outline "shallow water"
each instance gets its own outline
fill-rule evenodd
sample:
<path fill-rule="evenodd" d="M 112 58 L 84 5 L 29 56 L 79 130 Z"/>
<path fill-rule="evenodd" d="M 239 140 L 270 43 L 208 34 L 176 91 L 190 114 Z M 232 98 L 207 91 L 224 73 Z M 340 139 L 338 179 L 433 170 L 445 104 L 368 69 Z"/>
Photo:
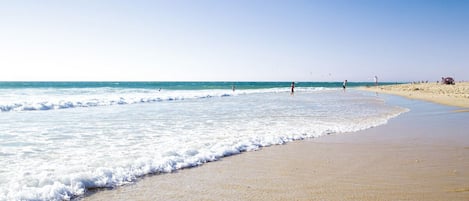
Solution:
<path fill-rule="evenodd" d="M 405 112 L 406 108 L 386 105 L 383 99 L 352 90 L 347 91 L 325 88 L 299 88 L 295 95 L 290 95 L 287 88 L 275 88 L 258 90 L 206 90 L 170 91 L 164 92 L 174 97 L 184 97 L 167 101 L 143 101 L 130 104 L 106 104 L 94 107 L 70 107 L 66 109 L 55 108 L 43 110 L 12 110 L 0 113 L 0 157 L 0 200 L 66 200 L 84 194 L 86 189 L 117 186 L 132 182 L 143 175 L 169 172 L 182 168 L 197 166 L 227 156 L 268 146 L 306 138 L 323 136 L 331 133 L 352 132 L 384 124 L 391 118 Z M 135 93 L 135 89 L 114 89 L 83 96 L 83 88 L 74 93 L 68 89 L 66 93 L 61 91 L 44 96 L 47 103 L 58 97 L 62 100 L 73 99 L 77 93 L 83 98 L 103 100 L 109 97 L 123 97 L 126 101 L 133 97 L 140 97 L 143 92 Z M 38 96 L 42 93 L 29 88 L 34 95 Z"/>

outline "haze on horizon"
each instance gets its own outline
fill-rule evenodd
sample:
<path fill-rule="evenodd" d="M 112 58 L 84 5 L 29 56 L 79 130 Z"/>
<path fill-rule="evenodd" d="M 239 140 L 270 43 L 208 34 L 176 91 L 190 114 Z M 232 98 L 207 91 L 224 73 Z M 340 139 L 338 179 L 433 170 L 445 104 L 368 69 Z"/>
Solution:
<path fill-rule="evenodd" d="M 359 0 L 276 1 L 256 0 L 224 1 L 207 0 L 195 1 L 106 1 L 27 1 L 0 1 L 0 81 L 341 81 L 345 79 L 352 81 L 371 81 L 376 74 L 381 81 L 415 81 L 423 80 L 436 81 L 442 76 L 453 76 L 457 80 L 469 80 L 469 1 L 443 0 L 439 1 L 403 0 L 383 1 Z"/>

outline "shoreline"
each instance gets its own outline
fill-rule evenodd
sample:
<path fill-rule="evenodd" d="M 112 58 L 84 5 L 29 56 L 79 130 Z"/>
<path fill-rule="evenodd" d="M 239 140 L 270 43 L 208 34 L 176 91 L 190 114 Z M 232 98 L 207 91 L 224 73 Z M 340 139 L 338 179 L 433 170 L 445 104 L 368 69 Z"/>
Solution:
<path fill-rule="evenodd" d="M 368 91 L 397 95 L 406 97 L 412 99 L 416 99 L 420 100 L 429 101 L 450 106 L 454 106 L 461 107 L 466 109 L 460 111 L 469 112 L 469 92 L 469 82 L 461 82 L 454 85 L 445 85 L 437 83 L 429 83 L 407 84 L 400 84 L 379 86 L 365 87 L 358 87 L 358 89 Z"/>
<path fill-rule="evenodd" d="M 464 131 L 469 130 L 469 126 L 465 122 L 469 117 L 469 113 L 456 113 L 451 111 L 452 107 L 443 106 L 425 102 L 385 95 L 385 99 L 392 99 L 391 103 L 398 103 L 411 109 L 411 111 L 391 120 L 385 125 L 352 133 L 345 133 L 292 142 L 285 145 L 266 147 L 259 151 L 249 152 L 224 158 L 219 161 L 205 164 L 200 167 L 181 170 L 174 173 L 150 176 L 145 177 L 134 184 L 120 187 L 110 190 L 100 190 L 82 199 L 85 200 L 262 200 L 469 200 L 469 137 Z"/>

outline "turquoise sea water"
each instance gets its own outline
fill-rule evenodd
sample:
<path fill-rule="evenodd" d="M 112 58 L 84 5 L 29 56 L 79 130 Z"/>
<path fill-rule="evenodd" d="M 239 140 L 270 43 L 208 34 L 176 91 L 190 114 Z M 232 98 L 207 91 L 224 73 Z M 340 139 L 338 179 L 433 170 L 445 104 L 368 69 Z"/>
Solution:
<path fill-rule="evenodd" d="M 138 88 L 155 89 L 184 90 L 220 89 L 230 89 L 234 85 L 239 89 L 259 89 L 268 88 L 289 87 L 292 82 L 0 82 L 0 89 L 7 89 L 11 88 L 15 89 L 28 88 L 97 88 L 101 87 L 122 88 Z M 342 82 L 294 82 L 299 87 L 326 87 L 333 88 L 342 86 Z M 375 83 L 367 82 L 349 82 L 348 86 L 352 87 L 363 86 L 371 86 Z M 386 85 L 391 83 L 379 83 Z"/>
<path fill-rule="evenodd" d="M 293 140 L 324 136 L 333 133 L 353 132 L 384 124 L 390 119 L 406 111 L 407 109 L 387 104 L 379 97 L 351 89 L 343 90 L 340 83 L 296 83 L 295 94 L 290 94 L 290 82 L 0 82 L 0 200 L 69 200 L 85 194 L 88 189 L 113 187 L 135 182 L 142 176 L 170 172 L 183 168 L 193 167 L 228 156 L 269 146 L 287 143 Z M 366 86 L 372 83 L 349 83 L 349 86 Z M 237 90 L 232 90 L 234 84 Z"/>

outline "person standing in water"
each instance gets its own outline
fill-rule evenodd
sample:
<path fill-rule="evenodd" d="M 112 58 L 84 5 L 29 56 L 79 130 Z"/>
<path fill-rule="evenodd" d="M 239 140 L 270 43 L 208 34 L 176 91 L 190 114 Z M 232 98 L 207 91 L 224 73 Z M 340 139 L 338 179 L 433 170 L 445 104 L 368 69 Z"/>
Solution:
<path fill-rule="evenodd" d="M 345 91 L 347 83 L 347 81 L 346 79 L 343 83 L 343 90 Z"/>
<path fill-rule="evenodd" d="M 291 95 L 295 94 L 294 93 L 295 84 L 293 81 L 291 84 Z"/>
<path fill-rule="evenodd" d="M 376 86 L 378 86 L 378 77 L 375 75 L 374 79 L 375 85 Z"/>

